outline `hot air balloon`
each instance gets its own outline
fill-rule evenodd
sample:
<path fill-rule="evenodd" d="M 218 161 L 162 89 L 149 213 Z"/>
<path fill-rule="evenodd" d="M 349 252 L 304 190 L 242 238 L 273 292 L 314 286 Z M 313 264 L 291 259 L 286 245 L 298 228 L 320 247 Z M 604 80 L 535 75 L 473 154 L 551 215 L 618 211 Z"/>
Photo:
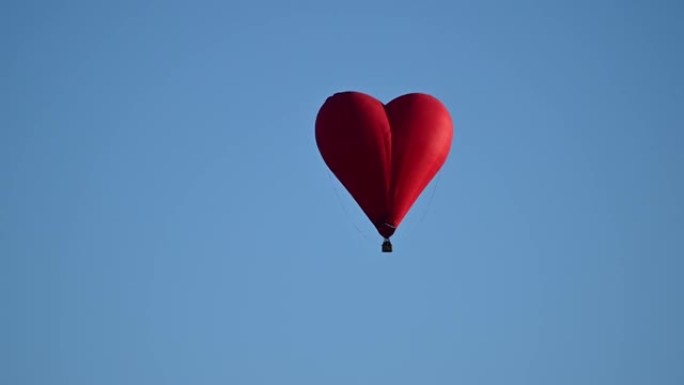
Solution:
<path fill-rule="evenodd" d="M 422 93 L 411 93 L 400 96 L 385 104 L 371 96 L 360 92 L 349 91 L 334 94 L 328 98 L 321 107 L 315 120 L 315 135 L 317 146 L 326 165 L 351 195 L 383 238 L 382 252 L 392 252 L 391 238 L 412 206 L 446 161 L 451 148 L 453 133 L 453 123 L 447 108 L 435 97 Z"/>

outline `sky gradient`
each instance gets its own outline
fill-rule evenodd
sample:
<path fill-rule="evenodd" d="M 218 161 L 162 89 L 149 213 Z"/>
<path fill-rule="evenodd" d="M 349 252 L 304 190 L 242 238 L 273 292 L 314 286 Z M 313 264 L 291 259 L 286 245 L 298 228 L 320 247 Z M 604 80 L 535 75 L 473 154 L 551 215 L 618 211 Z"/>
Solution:
<path fill-rule="evenodd" d="M 226 384 L 363 384 L 680 385 L 684 383 L 684 44 L 684 4 L 674 1 L 461 2 L 457 1 L 253 1 L 9 1 L 0 4 L 0 381 L 15 385 Z M 455 133 L 451 156 L 393 237 L 394 254 L 380 253 L 381 238 L 325 166 L 314 143 L 315 114 L 330 94 L 348 90 L 366 92 L 385 102 L 407 92 L 426 92 L 440 99 L 453 115 Z"/>

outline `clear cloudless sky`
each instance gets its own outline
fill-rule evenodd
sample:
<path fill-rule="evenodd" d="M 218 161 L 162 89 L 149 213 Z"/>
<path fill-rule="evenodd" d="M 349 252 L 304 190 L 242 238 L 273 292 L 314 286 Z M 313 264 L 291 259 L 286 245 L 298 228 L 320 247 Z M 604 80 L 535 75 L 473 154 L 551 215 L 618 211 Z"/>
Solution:
<path fill-rule="evenodd" d="M 680 1 L 282 1 L 9 1 L 0 4 L 0 383 L 9 385 L 234 384 L 361 384 L 684 385 L 684 4 Z M 407 92 L 429 92 L 448 106 L 456 126 L 451 156 L 393 237 L 395 253 L 380 253 L 381 238 L 322 161 L 314 141 L 314 117 L 327 96 L 346 90 L 364 91 L 386 102 Z"/>

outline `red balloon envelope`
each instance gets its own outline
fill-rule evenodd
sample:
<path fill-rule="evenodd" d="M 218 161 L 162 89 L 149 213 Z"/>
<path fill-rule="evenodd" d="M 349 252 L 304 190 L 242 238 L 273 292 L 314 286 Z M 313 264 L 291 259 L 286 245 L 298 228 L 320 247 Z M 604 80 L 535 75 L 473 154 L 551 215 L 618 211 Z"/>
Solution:
<path fill-rule="evenodd" d="M 445 162 L 450 150 L 453 136 L 453 124 L 449 113 L 443 104 L 432 96 L 421 93 L 411 93 L 396 98 L 385 105 L 371 96 L 358 92 L 342 92 L 329 97 L 318 112 L 315 125 L 316 142 L 325 163 L 348 191 L 384 238 L 383 251 L 391 251 L 389 240 L 411 207 Z"/>

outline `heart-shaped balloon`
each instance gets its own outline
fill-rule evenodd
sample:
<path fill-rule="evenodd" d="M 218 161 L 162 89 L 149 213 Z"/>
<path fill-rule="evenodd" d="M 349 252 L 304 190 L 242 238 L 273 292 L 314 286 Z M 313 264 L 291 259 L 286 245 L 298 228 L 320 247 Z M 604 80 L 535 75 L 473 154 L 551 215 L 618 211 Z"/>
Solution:
<path fill-rule="evenodd" d="M 359 92 L 341 92 L 328 98 L 318 112 L 315 124 L 315 135 L 318 148 L 327 166 L 353 197 L 387 243 L 411 207 L 445 162 L 450 151 L 453 135 L 453 125 L 449 112 L 441 102 L 432 96 L 421 93 L 411 93 L 396 98 L 385 105 L 373 97 Z"/>

